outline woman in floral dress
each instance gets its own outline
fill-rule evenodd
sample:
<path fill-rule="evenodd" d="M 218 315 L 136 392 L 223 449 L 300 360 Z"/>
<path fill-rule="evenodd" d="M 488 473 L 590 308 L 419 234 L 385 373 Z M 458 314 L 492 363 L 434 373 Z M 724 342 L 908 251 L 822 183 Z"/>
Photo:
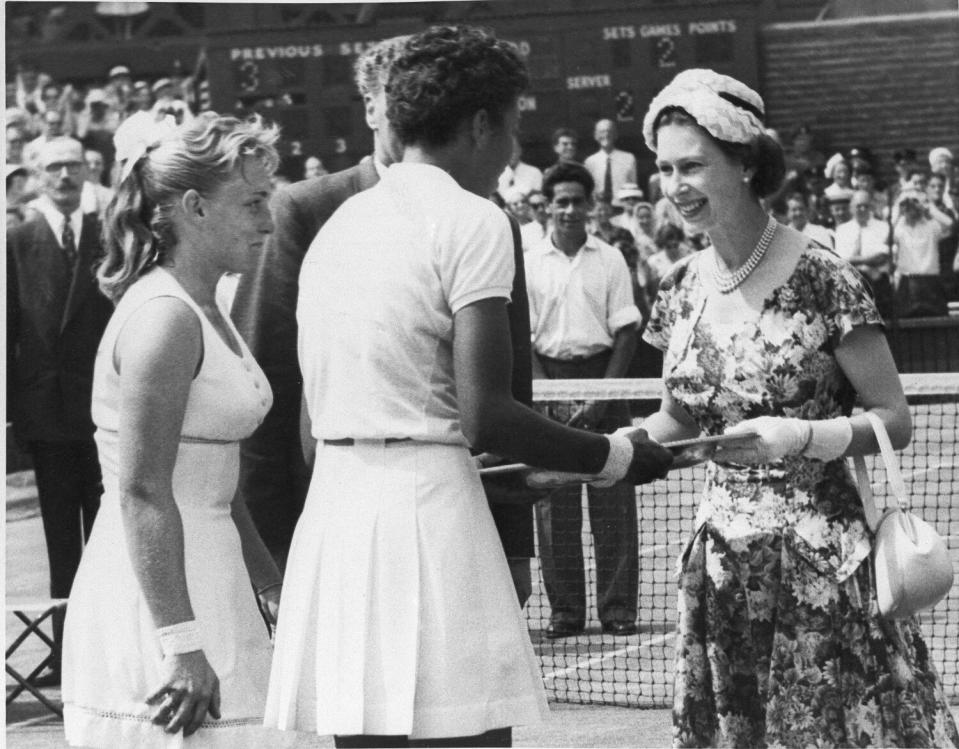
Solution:
<path fill-rule="evenodd" d="M 909 411 L 874 303 L 855 269 L 805 236 L 769 219 L 758 200 L 776 189 L 784 171 L 782 150 L 764 133 L 761 97 L 739 82 L 704 69 L 683 72 L 653 100 L 643 125 L 646 142 L 655 152 L 663 190 L 693 232 L 707 231 L 713 246 L 679 262 L 665 278 L 644 337 L 664 352 L 664 406 L 643 425 L 659 441 L 748 430 L 760 434 L 754 447 L 739 449 L 710 464 L 693 535 L 680 559 L 679 615 L 674 704 L 675 746 L 959 746 L 957 730 L 916 619 L 889 621 L 879 617 L 870 565 L 871 535 L 865 524 L 862 504 L 843 458 L 878 451 L 866 417 L 849 415 L 855 400 L 882 419 L 897 449 L 908 443 L 911 431 Z"/>

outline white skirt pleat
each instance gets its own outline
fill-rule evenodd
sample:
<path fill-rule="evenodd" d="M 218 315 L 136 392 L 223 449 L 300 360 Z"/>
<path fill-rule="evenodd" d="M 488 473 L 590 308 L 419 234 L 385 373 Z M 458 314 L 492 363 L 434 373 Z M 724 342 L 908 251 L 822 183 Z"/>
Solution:
<path fill-rule="evenodd" d="M 288 561 L 266 711 L 267 726 L 326 734 L 407 734 L 415 738 L 472 735 L 496 728 L 539 722 L 547 712 L 541 677 L 503 553 L 476 470 L 465 448 L 440 444 L 362 442 L 352 447 L 320 445 L 306 506 L 297 527 Z"/>

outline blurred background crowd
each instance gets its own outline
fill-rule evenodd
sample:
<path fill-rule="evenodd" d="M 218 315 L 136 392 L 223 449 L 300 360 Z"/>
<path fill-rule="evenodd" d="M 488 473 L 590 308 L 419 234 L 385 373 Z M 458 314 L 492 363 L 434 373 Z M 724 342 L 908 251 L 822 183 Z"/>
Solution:
<path fill-rule="evenodd" d="M 788 175 L 780 191 L 766 202 L 769 213 L 854 262 L 870 281 L 885 316 L 908 317 L 946 315 L 949 302 L 959 301 L 957 245 L 959 238 L 959 172 L 952 152 L 944 146 L 920 152 L 906 144 L 892 155 L 898 179 L 886 181 L 881 176 L 889 172 L 866 144 L 827 155 L 817 148 L 817 133 L 799 123 L 791 133 L 775 133 L 787 153 Z M 42 71 L 22 67 L 6 84 L 6 206 L 8 227 L 27 218 L 38 193 L 36 157 L 41 143 L 66 134 L 81 141 L 85 149 L 86 181 L 83 190 L 83 212 L 102 213 L 111 198 L 115 176 L 113 135 L 120 123 L 132 117 L 155 121 L 171 115 L 179 124 L 190 119 L 207 104 L 206 83 L 177 69 L 158 79 L 138 78 L 127 64 L 111 67 L 100 84 L 81 89 L 56 80 Z M 675 208 L 662 196 L 655 173 L 645 181 L 637 172 L 636 155 L 618 148 L 616 123 L 606 119 L 598 121 L 593 133 L 580 133 L 559 123 L 551 138 L 557 162 L 574 161 L 587 165 L 598 187 L 593 203 L 591 232 L 622 251 L 632 272 L 637 305 L 645 312 L 657 292 L 659 280 L 675 261 L 708 245 L 708 236 L 687 234 Z M 519 144 L 493 198 L 518 219 L 529 242 L 549 232 L 550 203 L 540 190 L 544 170 L 524 162 Z M 284 161 L 275 178 L 279 185 L 328 173 L 320 157 L 304 153 L 299 142 L 287 142 Z"/>

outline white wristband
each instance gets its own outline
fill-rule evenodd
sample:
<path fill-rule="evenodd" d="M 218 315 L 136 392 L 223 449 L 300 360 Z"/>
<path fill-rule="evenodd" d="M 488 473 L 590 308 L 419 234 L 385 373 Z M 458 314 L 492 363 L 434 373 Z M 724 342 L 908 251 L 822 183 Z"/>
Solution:
<path fill-rule="evenodd" d="M 611 434 L 606 436 L 610 444 L 610 449 L 605 463 L 598 476 L 598 480 L 589 483 L 601 488 L 607 488 L 622 480 L 625 476 L 631 464 L 633 456 L 633 443 L 628 438 L 621 434 Z"/>
<path fill-rule="evenodd" d="M 812 434 L 806 447 L 801 454 L 805 457 L 826 461 L 835 459 L 844 455 L 852 439 L 853 433 L 851 422 L 848 417 L 840 417 L 831 419 L 816 421 L 811 421 Z"/>
<path fill-rule="evenodd" d="M 160 642 L 161 651 L 165 657 L 201 650 L 202 646 L 199 628 L 195 620 L 188 620 L 164 627 L 157 628 L 156 632 Z"/>

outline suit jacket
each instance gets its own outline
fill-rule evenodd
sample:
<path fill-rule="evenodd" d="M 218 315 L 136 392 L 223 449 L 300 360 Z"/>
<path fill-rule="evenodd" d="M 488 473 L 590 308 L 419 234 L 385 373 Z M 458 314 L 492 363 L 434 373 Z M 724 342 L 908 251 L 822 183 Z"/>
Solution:
<path fill-rule="evenodd" d="M 96 215 L 84 215 L 75 268 L 71 271 L 57 239 L 45 218 L 39 216 L 7 231 L 7 331 L 8 409 L 18 441 L 75 441 L 91 439 L 94 429 L 90 412 L 94 362 L 100 339 L 113 310 L 113 304 L 99 291 L 92 266 L 100 254 L 100 227 Z"/>
<path fill-rule="evenodd" d="M 256 432 L 241 445 L 240 491 L 263 538 L 272 551 L 287 552 L 308 489 L 309 471 L 303 459 L 299 436 L 299 415 L 303 381 L 297 358 L 297 327 L 295 313 L 300 267 L 311 242 L 328 218 L 350 197 L 375 185 L 379 178 L 372 160 L 367 158 L 347 170 L 295 183 L 275 196 L 273 206 L 275 230 L 254 273 L 243 274 L 230 313 L 274 390 L 274 406 Z M 517 239 L 514 249 L 517 269 L 509 311 L 514 354 L 513 394 L 524 403 L 532 399 L 528 306 L 521 245 Z M 527 507 L 493 505 L 493 513 L 508 556 L 531 556 L 533 552 L 532 511 Z"/>

